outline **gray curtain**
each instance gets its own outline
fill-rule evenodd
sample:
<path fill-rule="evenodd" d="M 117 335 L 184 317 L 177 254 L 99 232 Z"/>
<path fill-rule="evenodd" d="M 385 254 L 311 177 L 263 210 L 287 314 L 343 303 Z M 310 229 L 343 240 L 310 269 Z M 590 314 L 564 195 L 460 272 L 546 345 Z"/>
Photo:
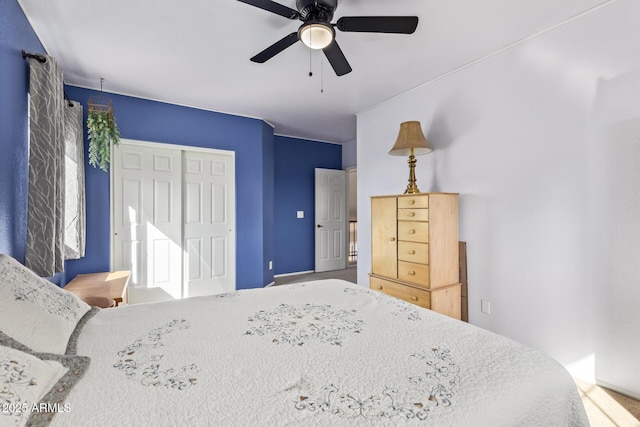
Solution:
<path fill-rule="evenodd" d="M 64 270 L 64 222 L 65 186 L 64 112 L 63 76 L 61 69 L 52 57 L 46 56 L 46 62 L 42 63 L 35 59 L 29 59 L 30 67 L 30 106 L 29 177 L 27 231 L 27 243 L 25 257 L 25 265 L 40 276 L 50 276 Z"/>
<path fill-rule="evenodd" d="M 64 105 L 65 177 L 65 233 L 64 237 L 65 249 L 65 259 L 77 259 L 84 256 L 85 248 L 85 205 L 84 172 L 83 117 L 82 105 L 74 101 L 66 101 Z"/>

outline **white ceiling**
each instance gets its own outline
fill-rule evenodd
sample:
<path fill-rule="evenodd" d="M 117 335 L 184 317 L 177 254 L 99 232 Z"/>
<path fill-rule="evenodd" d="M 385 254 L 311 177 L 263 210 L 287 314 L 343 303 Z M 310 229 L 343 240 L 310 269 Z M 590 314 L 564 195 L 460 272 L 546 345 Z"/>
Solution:
<path fill-rule="evenodd" d="M 311 51 L 299 42 L 263 64 L 250 63 L 249 58 L 299 27 L 299 23 L 234 0 L 18 0 L 46 49 L 62 66 L 67 84 L 99 89 L 102 76 L 106 91 L 227 113 L 263 119 L 274 126 L 276 134 L 341 143 L 356 139 L 356 113 L 516 42 L 557 25 L 600 4 L 613 0 L 340 0 L 333 22 L 343 16 L 416 15 L 420 19 L 416 33 L 409 35 L 351 33 L 337 32 L 337 40 L 353 69 L 350 74 L 337 78 L 321 51 Z M 295 9 L 295 0 L 280 0 L 281 4 Z M 310 60 L 313 77 L 309 77 Z"/>

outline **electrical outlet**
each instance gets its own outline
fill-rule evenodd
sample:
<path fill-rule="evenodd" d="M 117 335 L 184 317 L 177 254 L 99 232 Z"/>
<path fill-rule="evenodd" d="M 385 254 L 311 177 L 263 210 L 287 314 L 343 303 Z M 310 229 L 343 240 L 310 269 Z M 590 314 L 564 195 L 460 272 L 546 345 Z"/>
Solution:
<path fill-rule="evenodd" d="M 304 211 L 297 211 L 297 218 L 304 218 Z"/>
<path fill-rule="evenodd" d="M 481 312 L 487 314 L 491 314 L 491 305 L 490 301 L 486 300 L 481 300 Z"/>
<path fill-rule="evenodd" d="M 268 266 L 269 270 L 272 270 L 273 266 L 273 261 L 269 261 Z"/>

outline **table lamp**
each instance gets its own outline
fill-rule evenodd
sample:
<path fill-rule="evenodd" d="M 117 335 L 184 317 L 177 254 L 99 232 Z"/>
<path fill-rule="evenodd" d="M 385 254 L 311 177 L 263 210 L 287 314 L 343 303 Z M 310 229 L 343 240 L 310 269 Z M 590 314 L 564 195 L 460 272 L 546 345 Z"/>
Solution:
<path fill-rule="evenodd" d="M 389 153 L 390 155 L 405 156 L 409 156 L 408 162 L 410 170 L 409 183 L 404 194 L 410 194 L 421 193 L 416 185 L 415 170 L 416 160 L 415 155 L 427 154 L 432 151 L 422 131 L 420 122 L 416 121 L 409 121 L 401 123 L 399 133 L 396 141 Z"/>

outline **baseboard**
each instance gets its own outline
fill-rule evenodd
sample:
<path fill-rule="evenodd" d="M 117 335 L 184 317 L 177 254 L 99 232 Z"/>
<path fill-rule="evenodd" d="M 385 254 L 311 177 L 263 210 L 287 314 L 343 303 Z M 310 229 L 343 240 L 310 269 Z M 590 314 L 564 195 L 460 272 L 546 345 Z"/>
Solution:
<path fill-rule="evenodd" d="M 265 288 L 270 287 L 274 285 L 275 285 L 275 281 L 272 281 L 272 282 L 264 286 Z"/>
<path fill-rule="evenodd" d="M 629 391 L 609 383 L 602 381 L 596 379 L 596 385 L 612 390 L 630 397 L 632 398 L 640 401 L 640 394 L 632 392 Z"/>
<path fill-rule="evenodd" d="M 314 270 L 307 270 L 309 271 L 304 271 L 289 273 L 279 274 L 273 276 L 275 277 L 273 278 L 290 276 L 304 274 L 313 273 L 316 271 Z"/>

